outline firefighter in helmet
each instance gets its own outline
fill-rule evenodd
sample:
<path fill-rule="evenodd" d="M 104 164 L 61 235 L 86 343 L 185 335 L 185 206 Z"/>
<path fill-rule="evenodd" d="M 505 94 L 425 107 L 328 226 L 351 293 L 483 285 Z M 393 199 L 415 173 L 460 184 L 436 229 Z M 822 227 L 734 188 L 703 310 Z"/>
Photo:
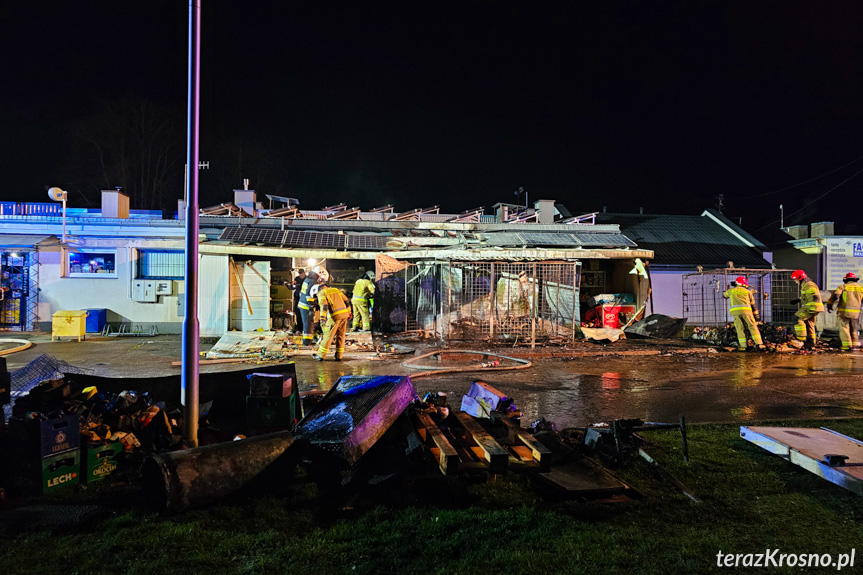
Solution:
<path fill-rule="evenodd" d="M 370 309 L 373 302 L 375 291 L 375 283 L 374 285 L 375 273 L 372 271 L 367 271 L 364 276 L 356 281 L 353 289 L 351 301 L 353 308 L 353 314 L 352 331 L 358 331 L 362 325 L 362 331 L 367 332 L 371 331 L 371 318 Z"/>
<path fill-rule="evenodd" d="M 317 301 L 320 308 L 323 333 L 317 352 L 312 354 L 313 359 L 323 361 L 332 347 L 334 351 L 334 357 L 335 361 L 341 361 L 345 351 L 346 334 L 348 322 L 351 318 L 351 303 L 346 294 L 337 288 L 327 286 L 329 275 L 324 269 L 320 274 L 320 288 L 317 294 Z"/>
<path fill-rule="evenodd" d="M 799 318 L 795 327 L 795 334 L 797 339 L 804 342 L 804 349 L 809 350 L 814 348 L 817 337 L 815 328 L 817 315 L 824 310 L 819 288 L 806 274 L 803 270 L 797 270 L 792 273 L 791 278 L 800 284 L 800 298 L 792 300 L 790 304 L 800 304 L 800 308 L 795 315 Z"/>
<path fill-rule="evenodd" d="M 297 307 L 300 314 L 303 334 L 302 341 L 304 346 L 312 346 L 313 343 L 315 327 L 314 316 L 316 301 L 314 296 L 311 292 L 312 288 L 317 285 L 319 278 L 318 272 L 321 268 L 317 267 L 308 273 L 301 284 L 299 297 L 297 301 Z"/>
<path fill-rule="evenodd" d="M 735 279 L 723 294 L 724 298 L 729 299 L 729 311 L 733 319 L 738 341 L 737 351 L 746 351 L 748 340 L 746 333 L 746 328 L 759 351 L 764 349 L 763 341 L 756 321 L 758 317 L 758 311 L 755 307 L 755 302 L 752 294 L 748 288 L 748 281 L 743 275 Z"/>
<path fill-rule="evenodd" d="M 841 350 L 845 352 L 859 348 L 859 342 L 857 330 L 857 325 L 863 299 L 863 286 L 858 284 L 859 276 L 852 272 L 844 275 L 843 284 L 836 288 L 826 303 L 828 313 L 832 312 L 833 305 L 838 303 L 837 312 L 841 345 Z"/>

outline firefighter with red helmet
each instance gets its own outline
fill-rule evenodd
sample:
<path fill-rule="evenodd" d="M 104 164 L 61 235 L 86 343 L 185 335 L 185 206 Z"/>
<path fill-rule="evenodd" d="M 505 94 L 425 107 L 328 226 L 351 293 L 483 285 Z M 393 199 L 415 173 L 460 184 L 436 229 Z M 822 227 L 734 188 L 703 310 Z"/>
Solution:
<path fill-rule="evenodd" d="M 854 272 L 844 275 L 843 284 L 836 288 L 826 303 L 828 313 L 832 311 L 832 306 L 838 302 L 837 317 L 842 351 L 846 352 L 859 348 L 859 342 L 857 328 L 858 320 L 863 302 L 863 286 L 858 284 L 859 278 Z"/>
<path fill-rule="evenodd" d="M 723 294 L 724 298 L 729 299 L 729 311 L 732 317 L 737 334 L 738 344 L 738 351 L 746 351 L 748 340 L 746 333 L 747 329 L 758 350 L 763 350 L 764 347 L 760 331 L 756 323 L 758 313 L 753 296 L 748 287 L 748 281 L 743 275 L 735 279 Z"/>
<path fill-rule="evenodd" d="M 791 278 L 800 284 L 800 299 L 791 300 L 791 304 L 800 304 L 800 308 L 795 315 L 799 318 L 795 327 L 795 334 L 798 340 L 804 341 L 804 349 L 809 350 L 813 349 L 817 338 L 815 328 L 817 315 L 824 310 L 819 288 L 806 274 L 803 270 L 797 270 L 792 273 Z"/>

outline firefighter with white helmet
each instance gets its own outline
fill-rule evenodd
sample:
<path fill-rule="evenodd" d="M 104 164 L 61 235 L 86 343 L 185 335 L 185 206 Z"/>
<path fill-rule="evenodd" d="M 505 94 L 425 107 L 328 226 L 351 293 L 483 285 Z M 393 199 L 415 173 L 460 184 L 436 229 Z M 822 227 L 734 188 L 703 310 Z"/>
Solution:
<path fill-rule="evenodd" d="M 815 326 L 817 315 L 823 311 L 824 307 L 818 286 L 809 278 L 803 270 L 797 270 L 792 273 L 791 278 L 800 284 L 800 299 L 791 300 L 791 304 L 800 304 L 800 308 L 795 315 L 799 318 L 795 328 L 795 334 L 798 340 L 804 341 L 804 349 L 809 350 L 813 349 L 817 338 Z"/>
<path fill-rule="evenodd" d="M 317 266 L 311 270 L 305 278 L 300 289 L 300 294 L 297 307 L 301 317 L 303 331 L 302 340 L 304 346 L 311 346 L 313 343 L 315 326 L 314 318 L 314 314 L 316 303 L 315 296 L 312 292 L 312 288 L 317 286 L 319 278 L 318 272 L 321 266 Z"/>
<path fill-rule="evenodd" d="M 836 288 L 826 303 L 827 311 L 832 312 L 833 304 L 838 304 L 837 315 L 841 345 L 841 350 L 845 352 L 859 348 L 858 329 L 857 325 L 863 301 L 863 286 L 858 284 L 859 278 L 857 274 L 850 272 L 844 276 L 842 285 Z"/>
<path fill-rule="evenodd" d="M 723 293 L 723 297 L 729 300 L 729 311 L 733 319 L 738 341 L 737 351 L 746 351 L 748 340 L 746 333 L 746 328 L 759 351 L 764 349 L 763 341 L 756 321 L 758 313 L 753 296 L 748 287 L 748 280 L 743 276 L 738 276 L 731 284 L 729 288 Z"/>

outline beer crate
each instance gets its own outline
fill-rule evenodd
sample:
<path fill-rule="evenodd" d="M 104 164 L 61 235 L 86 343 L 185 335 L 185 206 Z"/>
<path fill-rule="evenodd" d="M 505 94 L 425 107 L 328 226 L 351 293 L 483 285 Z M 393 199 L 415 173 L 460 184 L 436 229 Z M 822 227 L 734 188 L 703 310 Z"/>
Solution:
<path fill-rule="evenodd" d="M 123 447 L 120 441 L 103 444 L 93 445 L 85 445 L 82 449 L 81 475 L 84 482 L 89 483 L 95 482 L 103 480 L 117 469 L 120 455 L 123 451 Z"/>

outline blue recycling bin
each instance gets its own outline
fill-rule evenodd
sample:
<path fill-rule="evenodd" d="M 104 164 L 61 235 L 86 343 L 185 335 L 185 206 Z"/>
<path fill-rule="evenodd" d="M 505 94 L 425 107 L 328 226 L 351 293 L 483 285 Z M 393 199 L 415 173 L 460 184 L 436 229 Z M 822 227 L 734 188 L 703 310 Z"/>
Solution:
<path fill-rule="evenodd" d="M 107 309 L 87 309 L 88 315 L 85 324 L 85 333 L 100 333 L 105 327 L 107 320 Z"/>

